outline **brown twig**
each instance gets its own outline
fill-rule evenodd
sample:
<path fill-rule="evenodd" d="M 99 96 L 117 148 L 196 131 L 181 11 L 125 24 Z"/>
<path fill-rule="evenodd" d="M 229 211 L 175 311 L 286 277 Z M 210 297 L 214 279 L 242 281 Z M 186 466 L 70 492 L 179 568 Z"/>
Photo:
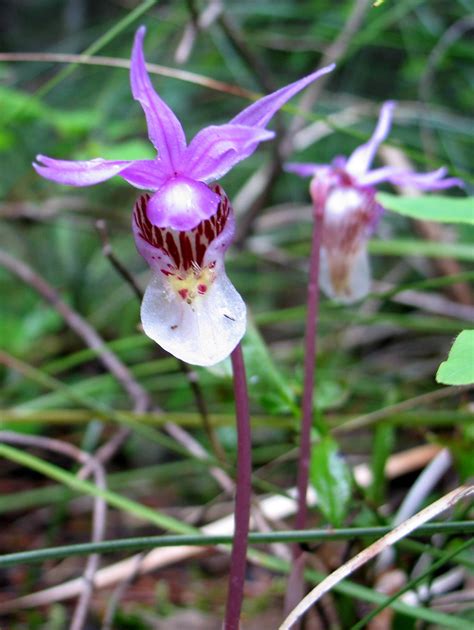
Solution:
<path fill-rule="evenodd" d="M 112 248 L 108 235 L 106 220 L 98 219 L 95 224 L 98 233 L 102 243 L 102 251 L 105 257 L 106 257 L 117 272 L 125 281 L 129 286 L 139 301 L 141 301 L 143 297 L 143 293 L 140 287 L 131 273 L 115 255 Z"/>
<path fill-rule="evenodd" d="M 138 412 L 147 410 L 149 403 L 149 398 L 147 393 L 135 379 L 127 367 L 107 346 L 105 342 L 93 327 L 79 314 L 63 301 L 58 292 L 41 276 L 25 263 L 0 250 L 0 264 L 31 287 L 45 299 L 62 317 L 68 325 L 85 343 L 88 347 L 96 352 L 99 359 L 116 379 L 134 402 L 134 410 Z"/>
<path fill-rule="evenodd" d="M 450 386 L 437 389 L 403 401 L 354 418 L 334 428 L 331 433 L 343 433 L 370 426 L 378 422 L 391 415 L 399 413 L 418 406 L 431 404 L 445 398 L 453 396 L 472 389 L 474 385 L 469 385 L 465 386 Z"/>
<path fill-rule="evenodd" d="M 0 441 L 35 447 L 55 452 L 68 457 L 78 462 L 84 466 L 90 466 L 93 471 L 97 487 L 106 491 L 106 479 L 103 467 L 96 458 L 72 445 L 60 440 L 38 436 L 24 435 L 9 431 L 0 431 Z M 84 626 L 93 592 L 95 575 L 99 567 L 100 554 L 92 554 L 88 557 L 81 581 L 83 585 L 70 625 L 70 630 L 81 630 Z M 92 542 L 99 542 L 104 539 L 107 505 L 103 498 L 95 496 L 93 500 Z"/>
<path fill-rule="evenodd" d="M 198 8 L 195 5 L 194 0 L 188 0 L 188 6 L 191 16 L 191 18 L 186 26 L 181 39 L 174 56 L 176 62 L 183 65 L 189 58 L 199 32 L 207 29 L 219 16 L 223 9 L 221 0 L 209 0 L 207 7 L 199 14 Z"/>
<path fill-rule="evenodd" d="M 104 365 L 123 387 L 130 397 L 133 403 L 133 410 L 138 413 L 146 411 L 149 407 L 149 397 L 147 392 L 135 379 L 125 364 L 107 347 L 105 342 L 97 332 L 83 317 L 64 302 L 57 291 L 43 278 L 25 263 L 0 250 L 0 264 L 38 292 L 63 318 L 70 328 L 84 341 L 87 346 L 95 351 L 98 357 Z M 130 429 L 122 427 L 96 452 L 96 459 L 103 463 L 114 455 L 130 434 Z M 89 461 L 79 473 L 82 478 L 86 478 L 91 470 Z"/>
<path fill-rule="evenodd" d="M 0 62 L 38 62 L 43 63 L 47 62 L 64 64 L 77 63 L 85 65 L 90 65 L 129 69 L 131 64 L 130 60 L 104 56 L 93 56 L 73 54 L 53 53 L 0 53 Z M 207 88 L 248 99 L 255 100 L 259 95 L 246 89 L 191 72 L 168 67 L 157 64 L 147 63 L 146 68 L 149 73 L 164 76 L 199 85 Z"/>

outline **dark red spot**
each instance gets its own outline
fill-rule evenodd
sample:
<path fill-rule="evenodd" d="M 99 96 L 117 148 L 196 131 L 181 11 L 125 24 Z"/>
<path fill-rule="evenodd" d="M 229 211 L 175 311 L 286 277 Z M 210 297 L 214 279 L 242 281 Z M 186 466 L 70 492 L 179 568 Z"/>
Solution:
<path fill-rule="evenodd" d="M 183 300 L 185 300 L 187 298 L 188 294 L 188 289 L 180 289 L 178 292 L 178 293 Z"/>
<path fill-rule="evenodd" d="M 198 293 L 202 295 L 203 294 L 207 291 L 207 285 L 203 284 L 199 284 L 197 287 Z"/>

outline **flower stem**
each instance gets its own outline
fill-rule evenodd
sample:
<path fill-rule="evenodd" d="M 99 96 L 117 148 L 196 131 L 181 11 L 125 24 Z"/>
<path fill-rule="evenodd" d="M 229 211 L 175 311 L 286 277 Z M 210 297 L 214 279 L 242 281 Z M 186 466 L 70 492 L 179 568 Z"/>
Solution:
<path fill-rule="evenodd" d="M 304 385 L 302 403 L 302 414 L 300 434 L 300 448 L 298 460 L 297 487 L 297 513 L 294 528 L 304 530 L 306 526 L 307 514 L 307 493 L 309 478 L 309 471 L 311 452 L 311 431 L 313 415 L 313 403 L 317 333 L 319 314 L 319 278 L 320 256 L 323 221 L 323 202 L 315 204 L 311 251 L 309 263 L 309 274 L 307 294 L 307 309 L 305 343 L 304 376 Z M 296 543 L 293 547 L 294 564 L 288 582 L 285 609 L 290 611 L 296 605 L 303 595 L 303 579 L 304 561 L 302 548 Z"/>
<path fill-rule="evenodd" d="M 249 526 L 251 495 L 251 441 L 248 398 L 245 369 L 242 351 L 240 343 L 233 352 L 231 356 L 233 371 L 237 426 L 237 471 L 234 524 L 235 524 L 233 545 L 232 550 L 224 630 L 238 630 L 242 603 L 245 575 Z"/>
<path fill-rule="evenodd" d="M 298 494 L 298 509 L 295 524 L 296 529 L 305 529 L 307 513 L 307 502 L 306 498 L 309 478 L 309 467 L 311 451 L 311 431 L 313 415 L 313 401 L 315 370 L 316 345 L 319 314 L 319 275 L 321 242 L 323 218 L 322 208 L 317 206 L 314 213 L 311 253 L 309 263 L 309 275 L 307 295 L 307 309 L 305 343 L 304 376 L 304 384 L 302 404 L 302 418 L 300 434 L 300 449 L 298 463 L 297 490 Z"/>

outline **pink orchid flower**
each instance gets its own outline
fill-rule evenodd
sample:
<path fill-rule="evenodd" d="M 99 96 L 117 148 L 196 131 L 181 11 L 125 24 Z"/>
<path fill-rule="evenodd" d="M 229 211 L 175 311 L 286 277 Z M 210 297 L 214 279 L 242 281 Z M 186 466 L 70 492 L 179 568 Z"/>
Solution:
<path fill-rule="evenodd" d="M 234 215 L 226 195 L 220 186 L 208 184 L 221 178 L 235 165 L 252 154 L 260 143 L 274 137 L 275 133 L 264 128 L 273 116 L 291 97 L 334 68 L 333 64 L 256 101 L 226 124 L 205 127 L 187 145 L 183 128 L 174 113 L 154 91 L 146 69 L 143 48 L 145 28 L 141 27 L 136 33 L 131 60 L 131 87 L 133 96 L 142 106 L 147 122 L 149 137 L 158 153 L 154 160 L 114 161 L 98 158 L 87 161 L 66 161 L 38 155 L 34 167 L 41 176 L 59 183 L 75 186 L 94 185 L 118 175 L 134 186 L 152 192 L 140 196 L 135 205 L 133 217 L 133 230 L 138 250 L 151 268 L 152 279 L 146 290 L 141 309 L 141 318 L 145 333 L 174 356 L 191 364 L 209 366 L 225 359 L 235 348 L 244 334 L 246 326 L 246 310 L 243 300 L 225 274 L 224 255 L 234 236 Z"/>
<path fill-rule="evenodd" d="M 367 142 L 356 148 L 349 158 L 339 156 L 330 164 L 291 163 L 284 166 L 286 170 L 304 177 L 311 177 L 310 192 L 315 207 L 322 209 L 323 227 L 321 252 L 320 285 L 327 296 L 341 303 L 352 303 L 365 297 L 370 292 L 371 276 L 367 245 L 384 209 L 375 201 L 376 185 L 384 182 L 412 187 L 422 191 L 439 190 L 455 186 L 463 186 L 463 182 L 456 178 L 445 178 L 446 168 L 423 174 L 389 166 L 369 170 L 379 146 L 387 137 L 391 126 L 395 104 L 389 100 L 382 106 L 378 122 L 373 134 Z"/>
<path fill-rule="evenodd" d="M 75 186 L 87 186 L 96 184 L 118 175 L 137 188 L 154 192 L 147 204 L 148 218 L 153 225 L 181 230 L 192 230 L 198 223 L 211 217 L 217 210 L 221 198 L 206 185 L 223 177 L 235 164 L 248 157 L 255 151 L 260 142 L 272 139 L 275 133 L 264 128 L 270 119 L 289 99 L 318 78 L 332 70 L 334 65 L 328 66 L 257 101 L 245 109 L 227 124 L 210 126 L 201 130 L 188 145 L 181 124 L 173 112 L 155 92 L 146 69 L 143 48 L 145 28 L 141 27 L 137 31 L 132 52 L 130 76 L 133 97 L 141 104 L 147 121 L 149 138 L 157 151 L 157 156 L 154 160 L 115 161 L 98 158 L 86 161 L 66 161 L 38 155 L 34 167 L 41 176 L 59 183 Z"/>

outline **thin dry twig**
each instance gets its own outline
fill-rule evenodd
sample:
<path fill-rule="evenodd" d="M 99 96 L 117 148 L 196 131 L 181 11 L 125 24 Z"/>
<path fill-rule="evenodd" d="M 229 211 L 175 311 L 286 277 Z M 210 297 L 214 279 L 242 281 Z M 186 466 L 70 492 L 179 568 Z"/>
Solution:
<path fill-rule="evenodd" d="M 209 28 L 212 24 L 219 16 L 223 9 L 222 0 L 209 0 L 207 5 L 200 14 L 194 4 L 193 0 L 189 0 L 188 4 L 190 9 L 191 17 L 184 30 L 182 38 L 179 43 L 174 56 L 176 63 L 183 64 L 187 62 L 194 46 L 199 31 L 203 31 Z"/>
<path fill-rule="evenodd" d="M 420 474 L 404 498 L 396 514 L 392 520 L 392 525 L 395 526 L 401 523 L 413 515 L 450 467 L 452 459 L 448 449 L 442 449 L 437 455 Z M 375 570 L 378 575 L 387 571 L 394 560 L 395 554 L 393 548 L 389 547 L 378 556 Z"/>
<path fill-rule="evenodd" d="M 64 64 L 77 63 L 85 65 L 89 65 L 110 67 L 126 69 L 130 70 L 131 62 L 127 59 L 122 59 L 114 57 L 56 53 L 0 53 L 0 62 L 22 62 L 59 63 Z M 146 68 L 149 73 L 164 76 L 199 85 L 207 88 L 241 97 L 247 99 L 256 100 L 259 95 L 243 88 L 220 81 L 192 72 L 172 68 L 158 64 L 147 63 Z"/>
<path fill-rule="evenodd" d="M 474 486 L 461 486 L 446 495 L 401 524 L 390 532 L 362 551 L 328 576 L 320 583 L 306 596 L 300 602 L 279 626 L 279 630 L 289 630 L 301 617 L 311 607 L 326 593 L 340 582 L 376 556 L 389 546 L 394 544 L 408 535 L 423 524 L 455 505 L 461 500 L 474 494 Z"/>
<path fill-rule="evenodd" d="M 106 490 L 106 478 L 104 469 L 98 460 L 93 456 L 79 449 L 75 446 L 60 440 L 38 436 L 24 435 L 9 431 L 0 431 L 0 441 L 15 444 L 25 445 L 44 449 L 55 452 L 68 457 L 84 465 L 89 465 L 93 471 L 96 485 L 102 490 Z M 81 630 L 84 626 L 93 592 L 95 575 L 99 567 L 100 554 L 92 554 L 88 557 L 82 577 L 80 581 L 82 585 L 76 607 L 71 620 L 70 630 Z M 94 496 L 93 503 L 92 534 L 91 541 L 96 542 L 103 540 L 105 532 L 107 504 L 103 498 Z"/>
<path fill-rule="evenodd" d="M 468 385 L 464 386 L 450 386 L 437 389 L 406 400 L 363 415 L 352 419 L 334 428 L 332 433 L 339 433 L 351 431 L 372 425 L 389 416 L 397 413 L 402 412 L 417 406 L 431 404 L 445 398 L 453 396 L 472 389 L 474 385 Z"/>
<path fill-rule="evenodd" d="M 134 411 L 139 412 L 145 411 L 149 405 L 149 395 L 135 379 L 125 364 L 107 347 L 106 343 L 92 326 L 63 300 L 57 291 L 42 277 L 24 262 L 0 250 L 0 264 L 13 274 L 20 278 L 23 282 L 31 287 L 59 313 L 68 325 L 85 343 L 91 349 L 95 351 L 99 359 L 116 379 L 134 402 Z"/>
<path fill-rule="evenodd" d="M 96 221 L 95 225 L 102 244 L 102 252 L 117 272 L 125 281 L 129 286 L 139 301 L 141 301 L 143 297 L 143 292 L 133 276 L 123 263 L 117 258 L 114 252 L 108 235 L 107 224 L 103 218 Z"/>

